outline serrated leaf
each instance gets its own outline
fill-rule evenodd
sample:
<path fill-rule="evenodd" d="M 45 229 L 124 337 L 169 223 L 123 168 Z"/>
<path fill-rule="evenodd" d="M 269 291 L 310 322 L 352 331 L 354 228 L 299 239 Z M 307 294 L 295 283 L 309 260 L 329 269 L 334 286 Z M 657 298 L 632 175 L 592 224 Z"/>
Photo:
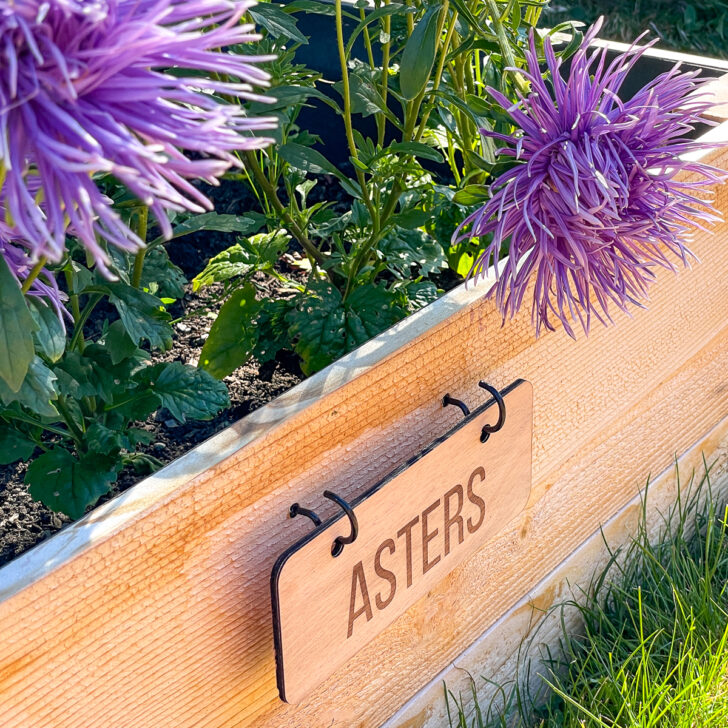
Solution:
<path fill-rule="evenodd" d="M 257 340 L 253 349 L 252 354 L 261 364 L 273 360 L 280 350 L 290 346 L 290 339 L 286 317 L 294 305 L 294 301 L 290 299 L 263 299 L 255 324 L 257 331 Z"/>
<path fill-rule="evenodd" d="M 56 362 L 63 354 L 66 344 L 66 331 L 55 310 L 37 298 L 33 297 L 29 299 L 31 313 L 37 327 L 33 334 L 35 344 L 42 354 L 52 362 Z"/>
<path fill-rule="evenodd" d="M 409 307 L 411 311 L 415 311 L 428 305 L 436 300 L 439 296 L 438 290 L 435 284 L 430 281 L 410 282 L 406 287 L 406 294 L 408 298 Z"/>
<path fill-rule="evenodd" d="M 218 379 L 225 377 L 247 361 L 256 345 L 258 336 L 256 318 L 261 305 L 256 299 L 254 287 L 249 283 L 234 292 L 221 308 L 201 351 L 199 362 L 199 367 Z"/>
<path fill-rule="evenodd" d="M 150 249 L 145 257 L 141 282 L 141 286 L 160 298 L 181 299 L 185 292 L 184 287 L 187 282 L 185 275 L 179 267 L 172 263 L 166 250 L 163 246 L 157 246 Z"/>
<path fill-rule="evenodd" d="M 188 418 L 200 420 L 210 419 L 230 403 L 226 386 L 201 369 L 175 361 L 170 363 L 159 363 L 143 369 L 138 378 L 141 383 L 147 385 L 175 419 L 182 423 Z"/>
<path fill-rule="evenodd" d="M 152 348 L 157 348 L 165 351 L 172 346 L 172 329 L 169 323 L 171 316 L 162 307 L 161 303 L 155 296 L 120 282 L 110 282 L 105 285 L 110 292 L 109 299 L 110 303 L 114 305 L 127 332 L 134 343 L 138 345 L 143 340 L 147 340 Z"/>
<path fill-rule="evenodd" d="M 273 267 L 281 255 L 286 251 L 291 237 L 281 229 L 274 232 L 255 235 L 247 239 L 242 239 L 236 244 L 215 256 L 210 260 L 204 270 L 194 278 L 192 282 L 194 292 L 204 286 L 226 281 L 236 277 L 246 277 L 259 270 L 267 270 Z"/>
<path fill-rule="evenodd" d="M 7 405 L 16 402 L 42 417 L 54 418 L 59 414 L 52 402 L 58 397 L 55 385 L 57 377 L 43 362 L 39 357 L 35 356 L 29 365 L 26 376 L 17 392 L 13 392 L 4 381 L 0 379 L 0 400 Z"/>
<path fill-rule="evenodd" d="M 17 392 L 22 386 L 31 363 L 35 355 L 33 332 L 36 326 L 23 294 L 4 258 L 0 255 L 0 380 L 13 392 Z"/>
<path fill-rule="evenodd" d="M 379 249 L 390 269 L 407 278 L 411 277 L 412 267 L 418 265 L 419 275 L 428 275 L 446 267 L 447 263 L 442 246 L 430 236 L 420 230 L 409 230 L 401 228 L 396 228 L 379 243 Z"/>
<path fill-rule="evenodd" d="M 118 430 L 113 430 L 105 426 L 98 422 L 94 422 L 87 430 L 85 434 L 85 441 L 89 451 L 102 454 L 113 455 L 117 454 L 124 444 L 124 435 Z"/>
<path fill-rule="evenodd" d="M 308 45 L 308 40 L 304 34 L 297 28 L 295 19 L 288 15 L 277 5 L 270 3 L 262 3 L 247 11 L 256 24 L 262 27 L 271 35 L 275 38 L 284 37 L 304 45 Z"/>
<path fill-rule="evenodd" d="M 35 443 L 22 433 L 8 425 L 0 425 L 0 465 L 7 465 L 20 460 L 26 461 L 32 455 L 36 448 Z"/>
<path fill-rule="evenodd" d="M 441 10 L 440 6 L 430 6 L 415 27 L 405 46 L 400 63 L 400 89 L 405 99 L 412 100 L 418 96 L 425 87 L 430 77 L 435 59 L 437 47 L 437 34 L 438 22 Z"/>
<path fill-rule="evenodd" d="M 344 303 L 339 291 L 325 281 L 312 281 L 306 294 L 288 314 L 287 319 L 290 325 L 290 336 L 296 340 L 294 349 L 302 359 L 302 370 L 307 374 L 317 371 L 382 331 L 405 316 L 406 312 L 396 301 L 396 296 L 382 287 L 366 284 L 355 289 Z"/>
<path fill-rule="evenodd" d="M 115 458 L 96 454 L 83 455 L 80 460 L 63 448 L 56 448 L 40 455 L 29 465 L 25 478 L 31 496 L 53 510 L 64 513 L 74 520 L 82 517 L 87 507 L 94 504 L 103 495 L 108 492 L 117 478 L 119 465 Z"/>

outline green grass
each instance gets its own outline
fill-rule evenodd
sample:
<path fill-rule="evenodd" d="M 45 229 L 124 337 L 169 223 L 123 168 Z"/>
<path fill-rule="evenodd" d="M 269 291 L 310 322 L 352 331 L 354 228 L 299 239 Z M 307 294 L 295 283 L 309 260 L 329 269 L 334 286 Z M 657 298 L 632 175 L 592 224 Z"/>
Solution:
<path fill-rule="evenodd" d="M 728 726 L 728 510 L 716 506 L 707 472 L 700 482 L 685 487 L 676 505 L 665 515 L 657 545 L 650 543 L 643 519 L 637 535 L 621 555 L 614 554 L 607 568 L 596 577 L 586 595 L 561 607 L 578 608 L 585 626 L 581 636 L 563 634 L 560 656 L 548 656 L 540 670 L 548 686 L 546 695 L 531 696 L 516 688 L 500 693 L 508 709 L 499 711 L 492 705 L 466 717 L 465 706 L 469 699 L 446 692 L 451 727 L 462 728 L 515 725 L 536 728 L 704 728 Z"/>
<path fill-rule="evenodd" d="M 728 58 L 728 0 L 552 0 L 551 6 L 543 15 L 544 24 L 552 25 L 565 20 L 579 20 L 590 24 L 601 15 L 606 16 L 606 23 L 600 35 L 605 38 L 631 43 L 643 30 L 651 30 L 650 38 L 659 38 L 658 46 L 696 54 Z"/>

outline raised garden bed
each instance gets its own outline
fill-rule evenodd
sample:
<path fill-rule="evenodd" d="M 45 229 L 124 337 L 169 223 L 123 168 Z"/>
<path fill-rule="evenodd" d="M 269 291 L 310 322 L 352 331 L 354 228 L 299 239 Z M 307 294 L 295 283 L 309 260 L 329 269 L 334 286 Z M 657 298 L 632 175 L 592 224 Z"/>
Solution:
<path fill-rule="evenodd" d="M 648 309 L 614 316 L 616 324 L 572 341 L 560 330 L 534 338 L 528 311 L 522 311 L 504 329 L 494 303 L 481 297 L 493 281 L 492 271 L 478 286 L 459 287 L 267 404 L 0 569 L 0 704 L 5 726 L 258 726 L 379 725 L 388 719 L 592 537 L 598 529 L 633 501 L 646 472 L 661 473 L 698 442 L 709 458 L 723 448 L 728 407 L 728 225 L 723 223 L 697 237 L 692 249 L 704 263 L 678 275 L 660 272 Z M 482 402 L 481 378 L 502 389 L 519 377 L 530 381 L 534 391 L 533 484 L 526 509 L 296 707 L 280 702 L 276 686 L 269 588 L 270 573 L 277 556 L 311 529 L 309 521 L 288 518 L 290 504 L 298 501 L 329 517 L 338 511 L 321 493 L 329 487 L 350 501 L 447 431 L 460 415 L 441 406 L 445 392 L 469 402 Z M 414 713 L 400 713 L 390 725 L 424 725 L 436 697 L 425 690 Z M 704 154 L 714 165 L 726 167 L 728 152 L 721 150 Z M 725 123 L 705 135 L 715 141 L 728 141 Z M 728 190 L 717 188 L 718 209 L 728 214 Z"/>

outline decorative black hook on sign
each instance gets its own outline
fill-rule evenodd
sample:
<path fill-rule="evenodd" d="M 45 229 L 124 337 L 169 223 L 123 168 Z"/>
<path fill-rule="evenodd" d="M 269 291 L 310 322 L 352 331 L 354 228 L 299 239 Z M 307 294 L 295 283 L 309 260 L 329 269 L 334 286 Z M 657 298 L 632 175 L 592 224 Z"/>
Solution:
<path fill-rule="evenodd" d="M 458 407 L 466 417 L 470 415 L 470 410 L 466 404 L 461 400 L 456 399 L 452 397 L 448 392 L 443 398 L 442 402 L 443 406 L 453 405 Z"/>
<path fill-rule="evenodd" d="M 486 442 L 491 434 L 501 429 L 505 423 L 506 417 L 506 407 L 502 396 L 498 390 L 484 381 L 480 381 L 479 386 L 489 392 L 497 402 L 499 410 L 499 418 L 495 425 L 484 425 L 481 431 L 481 435 L 480 439 L 482 443 Z"/>
<path fill-rule="evenodd" d="M 347 502 L 339 496 L 331 491 L 325 490 L 322 495 L 338 504 L 346 514 L 349 519 L 351 527 L 351 532 L 349 536 L 338 536 L 333 543 L 331 553 L 335 557 L 341 554 L 345 544 L 349 544 L 354 542 L 358 535 L 358 522 L 353 510 Z"/>
<path fill-rule="evenodd" d="M 479 386 L 489 392 L 497 402 L 499 410 L 499 417 L 497 421 L 494 425 L 484 425 L 481 431 L 480 442 L 485 443 L 491 434 L 501 429 L 505 423 L 506 417 L 506 407 L 501 393 L 495 388 L 484 381 L 480 381 Z M 453 405 L 458 407 L 466 418 L 470 415 L 470 410 L 466 404 L 461 400 L 454 398 L 448 393 L 443 397 L 442 402 L 443 406 Z"/>
<path fill-rule="evenodd" d="M 293 518 L 298 515 L 302 515 L 308 517 L 313 522 L 316 527 L 320 526 L 322 522 L 318 515 L 314 511 L 301 506 L 296 502 L 289 507 L 289 517 Z"/>

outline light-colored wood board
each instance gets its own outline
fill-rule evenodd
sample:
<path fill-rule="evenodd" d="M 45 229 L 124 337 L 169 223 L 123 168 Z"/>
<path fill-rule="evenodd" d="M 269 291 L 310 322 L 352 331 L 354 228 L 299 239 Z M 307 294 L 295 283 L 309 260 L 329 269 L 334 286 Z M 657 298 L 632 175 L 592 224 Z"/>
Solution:
<path fill-rule="evenodd" d="M 706 117 L 716 121 L 725 121 L 728 117 L 728 73 L 727 73 L 709 82 L 700 90 L 713 105 L 710 110 L 706 113 Z"/>
<path fill-rule="evenodd" d="M 322 372 L 315 381 L 319 396 L 273 425 L 281 411 L 272 406 L 249 430 L 245 420 L 223 438 L 223 458 L 210 446 L 158 475 L 131 496 L 85 520 L 67 540 L 68 552 L 50 542 L 0 571 L 6 597 L 0 605 L 0 708 L 6 726 L 53 728 L 104 723 L 120 727 L 310 726 L 314 725 L 375 726 L 391 715 L 602 523 L 634 496 L 634 483 L 649 470 L 658 471 L 725 415 L 728 403 L 725 327 L 728 315 L 728 227 L 722 224 L 711 234 L 700 234 L 692 246 L 704 263 L 676 276 L 661 271 L 648 310 L 615 315 L 616 327 L 594 329 L 590 338 L 572 342 L 561 330 L 534 340 L 526 312 L 503 328 L 492 302 L 476 300 L 475 293 L 458 291 L 412 322 L 389 332 L 358 353 L 344 360 L 355 372 L 349 380 L 341 368 Z M 475 400 L 479 378 L 501 387 L 521 376 L 534 383 L 534 487 L 527 512 L 488 549 L 477 553 L 378 637 L 298 708 L 281 704 L 276 691 L 267 576 L 277 556 L 309 528 L 286 519 L 288 506 L 296 499 L 331 517 L 337 508 L 319 497 L 324 487 L 353 498 L 450 428 L 459 414 L 442 412 L 439 402 L 444 392 Z M 720 209 L 728 210 L 728 193 L 718 190 Z M 726 152 L 710 155 L 715 164 L 724 164 Z M 213 467 L 198 472 L 208 456 Z M 340 376 L 328 390 L 326 378 Z"/>
<path fill-rule="evenodd" d="M 480 439 L 485 425 L 497 423 L 499 407 L 494 400 L 467 418 L 453 432 L 400 471 L 350 503 L 358 522 L 358 537 L 334 557 L 331 550 L 336 538 L 349 534 L 351 527 L 344 516 L 312 532 L 303 543 L 294 545 L 277 560 L 273 573 L 279 692 L 289 704 L 303 702 L 311 692 L 456 567 L 501 532 L 526 507 L 531 489 L 531 460 L 533 393 L 531 384 L 520 380 L 502 393 L 506 415 L 501 428 L 484 442 Z"/>
<path fill-rule="evenodd" d="M 571 634 L 577 634 L 581 626 L 578 609 L 559 606 L 571 600 L 582 601 L 595 575 L 605 568 L 613 554 L 633 537 L 644 511 L 649 536 L 654 543 L 663 531 L 666 516 L 676 501 L 679 483 L 683 496 L 690 491 L 692 478 L 699 482 L 708 463 L 710 471 L 711 490 L 717 504 L 728 499 L 728 417 L 694 444 L 692 448 L 658 476 L 650 480 L 648 488 L 638 495 L 576 549 L 444 670 L 436 676 L 393 716 L 383 724 L 381 728 L 441 728 L 448 724 L 446 704 L 443 694 L 443 684 L 457 696 L 462 696 L 470 719 L 475 712 L 470 690 L 475 687 L 481 709 L 501 704 L 502 695 L 496 686 L 510 690 L 517 679 L 535 694 L 543 688 L 539 675 L 539 658 L 545 654 L 558 654 L 563 622 Z M 534 660 L 529 672 L 526 668 L 529 660 Z"/>

